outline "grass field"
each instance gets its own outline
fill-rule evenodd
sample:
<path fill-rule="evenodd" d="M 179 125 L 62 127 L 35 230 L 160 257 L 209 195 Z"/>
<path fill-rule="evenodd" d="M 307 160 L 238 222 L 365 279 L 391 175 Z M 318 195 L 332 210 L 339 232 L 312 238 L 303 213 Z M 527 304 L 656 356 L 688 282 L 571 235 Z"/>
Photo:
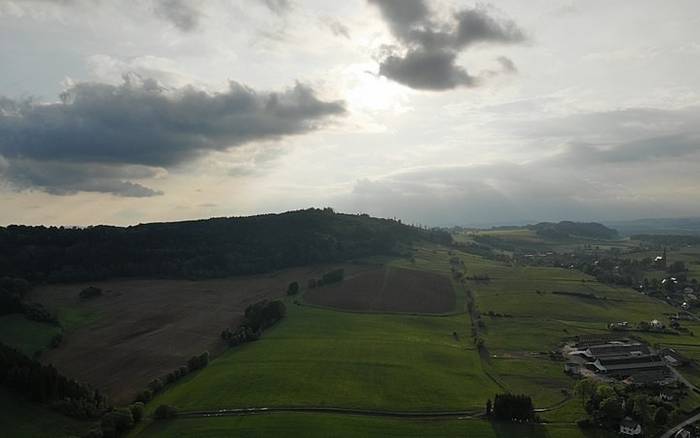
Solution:
<path fill-rule="evenodd" d="M 502 424 L 478 420 L 422 421 L 334 415 L 304 414 L 275 414 L 269 415 L 199 419 L 182 419 L 153 423 L 138 436 L 152 437 L 210 438 L 227 436 L 250 437 L 304 436 L 308 438 L 381 437 L 455 437 L 460 436 L 474 438 L 610 438 L 617 435 L 601 433 L 583 434 L 575 425 L 557 425 L 537 426 Z"/>
<path fill-rule="evenodd" d="M 469 336 L 469 320 L 466 314 L 438 317 L 362 314 L 341 312 L 291 305 L 286 319 L 267 332 L 261 340 L 228 351 L 212 363 L 208 368 L 154 400 L 150 405 L 169 404 L 185 410 L 214 409 L 253 406 L 331 406 L 402 410 L 480 410 L 499 388 L 483 373 L 478 355 Z M 456 330 L 459 341 L 452 336 Z"/>
<path fill-rule="evenodd" d="M 52 338 L 61 332 L 61 328 L 55 325 L 28 320 L 21 314 L 13 314 L 0 316 L 0 342 L 17 349 L 21 351 L 31 358 L 35 352 L 45 350 L 48 346 Z"/>

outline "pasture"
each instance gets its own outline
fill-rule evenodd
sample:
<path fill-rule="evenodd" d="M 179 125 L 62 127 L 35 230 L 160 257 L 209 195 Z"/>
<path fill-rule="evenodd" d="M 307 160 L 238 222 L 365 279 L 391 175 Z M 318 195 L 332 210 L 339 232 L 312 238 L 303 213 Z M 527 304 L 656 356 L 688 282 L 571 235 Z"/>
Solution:
<path fill-rule="evenodd" d="M 480 359 L 469 335 L 470 323 L 467 314 L 439 317 L 349 313 L 303 306 L 290 305 L 285 319 L 270 330 L 258 341 L 229 350 L 196 375 L 173 387 L 152 402 L 149 409 L 160 404 L 170 404 L 184 410 L 201 410 L 255 406 L 329 406 L 395 410 L 482 410 L 485 402 L 499 389 L 483 372 Z"/>
<path fill-rule="evenodd" d="M 301 436 L 312 438 L 396 437 L 417 438 L 466 436 L 472 438 L 613 438 L 614 434 L 594 433 L 583 434 L 575 425 L 555 424 L 545 426 L 502 424 L 473 419 L 457 420 L 407 420 L 352 416 L 317 414 L 274 414 L 254 416 L 183 419 L 152 423 L 137 436 L 155 437 L 207 438 L 231 436 L 256 437 Z"/>
<path fill-rule="evenodd" d="M 18 349 L 26 355 L 32 357 L 35 353 L 47 349 L 53 337 L 61 333 L 61 328 L 55 325 L 43 322 L 30 321 L 20 314 L 11 314 L 9 315 L 0 316 L 0 342 L 11 347 Z"/>

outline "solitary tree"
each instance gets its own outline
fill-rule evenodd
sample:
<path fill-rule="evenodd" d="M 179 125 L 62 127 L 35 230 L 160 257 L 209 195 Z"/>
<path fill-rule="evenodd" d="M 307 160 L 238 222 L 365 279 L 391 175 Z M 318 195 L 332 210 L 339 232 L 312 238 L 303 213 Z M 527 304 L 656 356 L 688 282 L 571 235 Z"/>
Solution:
<path fill-rule="evenodd" d="M 289 284 L 287 292 L 288 295 L 296 295 L 299 291 L 299 283 L 296 281 L 294 281 Z"/>

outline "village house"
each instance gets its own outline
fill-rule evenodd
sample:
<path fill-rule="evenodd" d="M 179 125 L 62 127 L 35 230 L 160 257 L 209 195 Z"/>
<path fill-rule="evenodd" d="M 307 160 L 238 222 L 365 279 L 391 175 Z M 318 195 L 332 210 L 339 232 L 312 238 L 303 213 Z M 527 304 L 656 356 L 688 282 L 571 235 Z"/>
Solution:
<path fill-rule="evenodd" d="M 636 421 L 629 417 L 625 417 L 620 424 L 619 430 L 620 434 L 627 436 L 639 436 L 642 432 L 642 428 L 640 424 Z"/>

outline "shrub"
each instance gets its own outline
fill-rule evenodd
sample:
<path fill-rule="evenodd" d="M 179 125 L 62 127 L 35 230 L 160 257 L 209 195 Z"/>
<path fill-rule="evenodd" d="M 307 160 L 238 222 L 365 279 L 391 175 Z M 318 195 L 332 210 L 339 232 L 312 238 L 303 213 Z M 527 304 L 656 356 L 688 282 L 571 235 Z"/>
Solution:
<path fill-rule="evenodd" d="M 146 389 L 137 394 L 136 399 L 137 402 L 147 403 L 153 398 L 153 394 L 152 390 L 148 389 Z"/>
<path fill-rule="evenodd" d="M 84 288 L 79 294 L 79 299 L 84 300 L 96 297 L 102 295 L 102 290 L 99 288 L 92 286 L 91 286 Z"/>
<path fill-rule="evenodd" d="M 177 415 L 177 411 L 175 407 L 167 405 L 159 405 L 156 409 L 153 416 L 157 419 L 166 419 L 171 418 Z"/>
<path fill-rule="evenodd" d="M 289 284 L 287 291 L 287 295 L 294 295 L 298 294 L 300 289 L 299 284 L 297 281 L 294 281 Z"/>
<path fill-rule="evenodd" d="M 144 404 L 141 402 L 137 402 L 130 405 L 129 409 L 132 415 L 134 423 L 135 422 L 139 422 L 143 419 L 144 411 Z"/>

